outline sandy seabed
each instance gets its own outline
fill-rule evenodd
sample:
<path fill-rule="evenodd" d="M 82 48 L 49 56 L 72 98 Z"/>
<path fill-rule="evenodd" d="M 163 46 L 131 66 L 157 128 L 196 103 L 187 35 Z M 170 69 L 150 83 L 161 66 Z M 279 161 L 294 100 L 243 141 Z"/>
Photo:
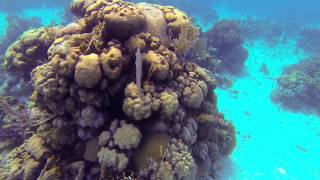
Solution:
<path fill-rule="evenodd" d="M 274 104 L 271 99 L 271 94 L 276 85 L 276 78 L 280 75 L 283 68 L 291 64 L 297 63 L 301 59 L 306 58 L 306 55 L 296 50 L 294 39 L 285 43 L 270 47 L 263 41 L 257 41 L 245 44 L 250 54 L 249 58 L 246 63 L 247 74 L 240 78 L 236 78 L 233 87 L 227 90 L 218 89 L 218 106 L 228 119 L 234 123 L 238 133 L 237 140 L 237 147 L 231 156 L 223 162 L 223 170 L 219 176 L 219 179 L 238 180 L 252 179 L 256 180 L 287 179 L 297 179 L 316 180 L 320 179 L 320 142 L 320 118 L 314 115 L 309 115 L 287 111 Z M 259 70 L 263 62 L 269 68 L 270 76 L 267 76 Z"/>

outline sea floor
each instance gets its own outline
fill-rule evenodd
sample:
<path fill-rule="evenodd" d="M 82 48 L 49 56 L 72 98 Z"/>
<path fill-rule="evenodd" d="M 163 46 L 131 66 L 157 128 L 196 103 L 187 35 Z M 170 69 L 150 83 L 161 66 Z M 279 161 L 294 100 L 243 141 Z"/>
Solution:
<path fill-rule="evenodd" d="M 219 89 L 216 91 L 218 95 L 218 106 L 220 111 L 225 114 L 226 118 L 233 122 L 237 130 L 237 147 L 231 156 L 223 161 L 222 169 L 219 173 L 219 179 L 224 180 L 257 180 L 290 179 L 316 180 L 320 179 L 320 122 L 319 117 L 313 115 L 309 115 L 287 111 L 274 104 L 271 99 L 271 94 L 276 85 L 276 78 L 281 74 L 281 70 L 288 65 L 293 64 L 306 57 L 303 53 L 299 52 L 295 49 L 295 43 L 293 40 L 270 48 L 264 41 L 257 41 L 246 44 L 250 55 L 246 63 L 247 74 L 240 78 L 235 78 L 235 83 L 231 89 Z M 262 64 L 266 64 L 271 74 L 268 76 L 259 70 Z"/>

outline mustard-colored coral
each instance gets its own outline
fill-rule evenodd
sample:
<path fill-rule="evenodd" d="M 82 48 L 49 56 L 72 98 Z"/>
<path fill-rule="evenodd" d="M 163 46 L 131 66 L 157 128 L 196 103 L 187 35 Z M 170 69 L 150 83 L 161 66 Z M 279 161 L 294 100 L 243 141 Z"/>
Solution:
<path fill-rule="evenodd" d="M 169 64 L 165 57 L 159 54 L 158 54 L 153 51 L 149 51 L 144 57 L 143 59 L 145 63 L 149 66 L 149 71 L 148 73 L 149 77 L 153 77 L 157 80 L 163 80 L 167 78 L 169 71 Z"/>
<path fill-rule="evenodd" d="M 128 85 L 125 91 L 126 98 L 124 101 L 123 106 L 122 108 L 126 115 L 136 120 L 141 120 L 146 119 L 150 117 L 152 113 L 151 103 L 151 99 L 147 96 L 141 95 L 140 94 L 138 87 L 133 83 L 132 83 Z"/>
<path fill-rule="evenodd" d="M 100 60 L 101 64 L 104 74 L 108 79 L 112 80 L 116 80 L 121 75 L 123 68 L 123 67 L 125 64 L 125 59 L 122 54 L 121 50 L 113 46 L 105 53 L 102 53 L 100 56 Z"/>
<path fill-rule="evenodd" d="M 133 5 L 129 4 L 123 4 L 123 6 L 115 6 L 111 11 L 108 7 L 105 9 L 104 20 L 106 22 L 108 31 L 114 35 L 121 38 L 127 38 L 134 34 L 135 34 L 143 30 L 146 23 L 146 19 L 144 15 L 139 8 Z"/>
<path fill-rule="evenodd" d="M 142 135 L 139 129 L 133 125 L 131 124 L 127 124 L 123 123 L 121 127 L 116 130 L 113 136 L 114 140 L 114 143 L 121 149 L 126 149 L 130 150 L 130 149 L 138 147 L 141 139 Z"/>
<path fill-rule="evenodd" d="M 3 66 L 7 71 L 12 72 L 17 72 L 21 73 L 23 78 L 28 77 L 31 70 L 37 66 L 47 61 L 46 54 L 49 47 L 54 40 L 55 36 L 55 30 L 59 28 L 54 27 L 52 28 L 45 28 L 33 29 L 26 32 L 14 43 L 7 49 Z"/>
<path fill-rule="evenodd" d="M 77 83 L 81 86 L 89 88 L 93 88 L 94 87 L 100 82 L 102 75 L 101 68 L 100 70 L 99 56 L 95 54 L 89 54 L 91 55 L 81 56 L 80 57 L 80 61 L 76 64 L 75 69 L 75 79 Z"/>
<path fill-rule="evenodd" d="M 163 113 L 163 116 L 166 117 L 170 117 L 174 114 L 175 114 L 178 109 L 179 104 L 178 97 L 175 93 L 172 93 L 164 92 L 160 94 L 161 106 L 161 113 Z"/>

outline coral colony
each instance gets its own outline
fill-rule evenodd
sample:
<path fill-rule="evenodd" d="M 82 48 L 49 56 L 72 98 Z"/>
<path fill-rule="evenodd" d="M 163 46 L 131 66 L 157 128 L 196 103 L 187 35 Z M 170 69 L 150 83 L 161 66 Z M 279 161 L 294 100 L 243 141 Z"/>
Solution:
<path fill-rule="evenodd" d="M 6 130 L 20 139 L 6 157 L 1 160 L 0 179 L 155 179 L 159 180 L 200 179 L 211 179 L 215 177 L 215 163 L 220 157 L 230 155 L 235 145 L 235 130 L 232 124 L 225 120 L 223 114 L 218 113 L 214 91 L 216 82 L 206 70 L 188 60 L 188 54 L 192 54 L 192 49 L 198 42 L 200 33 L 185 13 L 171 6 L 163 6 L 143 3 L 135 4 L 119 0 L 74 0 L 71 5 L 71 11 L 76 15 L 78 20 L 65 26 L 44 27 L 27 31 L 7 49 L 3 66 L 8 74 L 18 74 L 21 81 L 31 80 L 33 86 L 29 104 L 20 111 L 5 98 L 0 99 L 1 115 L 4 119 L 1 131 Z M 231 32 L 236 42 L 234 48 L 242 48 L 238 34 Z M 208 34 L 223 40 L 217 29 Z M 0 138 L 9 143 L 8 137 L 0 135 Z M 220 55 L 225 55 L 215 43 Z M 14 121 L 15 126 L 6 126 Z"/>

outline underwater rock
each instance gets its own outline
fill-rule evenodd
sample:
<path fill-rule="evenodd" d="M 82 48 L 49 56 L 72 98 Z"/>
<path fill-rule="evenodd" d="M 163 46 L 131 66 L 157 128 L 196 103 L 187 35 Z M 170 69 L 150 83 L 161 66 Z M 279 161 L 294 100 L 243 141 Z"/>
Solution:
<path fill-rule="evenodd" d="M 150 179 L 194 179 L 197 173 L 198 149 L 192 147 L 200 143 L 208 149 L 207 154 L 214 153 L 214 157 L 208 158 L 213 161 L 208 168 L 212 168 L 217 158 L 217 151 L 223 155 L 229 155 L 235 146 L 235 135 L 233 125 L 225 120 L 217 111 L 216 97 L 213 91 L 217 83 L 206 70 L 176 54 L 175 50 L 162 38 L 164 32 L 155 33 L 154 30 L 170 29 L 173 38 L 178 38 L 185 26 L 193 27 L 190 18 L 184 13 L 174 7 L 153 5 L 144 5 L 144 8 L 153 6 L 149 13 L 139 5 L 119 0 L 73 0 L 71 7 L 72 12 L 77 15 L 79 20 L 64 27 L 51 29 L 54 35 L 41 51 L 44 62 L 40 64 L 26 64 L 31 75 L 30 79 L 34 88 L 30 100 L 30 108 L 36 108 L 51 115 L 50 117 L 33 126 L 36 130 L 31 138 L 18 148 L 40 163 L 37 178 L 48 179 L 71 179 L 76 177 L 90 179 L 116 179 L 130 177 Z M 0 176 L 8 180 L 11 165 L 21 166 L 20 159 L 26 156 L 13 156 L 5 162 L 5 167 L 0 169 Z M 150 23 L 152 13 L 164 14 L 159 27 Z M 141 57 L 141 69 L 136 68 L 135 61 L 139 49 Z M 17 178 L 25 176 L 26 172 L 18 168 L 14 171 Z M 18 71 L 28 72 L 14 66 L 13 58 L 6 63 Z M 136 80 L 136 74 L 141 78 L 141 87 Z M 21 44 L 26 50 L 33 41 L 28 44 Z M 211 173 L 207 172 L 206 176 L 211 177 Z"/>

